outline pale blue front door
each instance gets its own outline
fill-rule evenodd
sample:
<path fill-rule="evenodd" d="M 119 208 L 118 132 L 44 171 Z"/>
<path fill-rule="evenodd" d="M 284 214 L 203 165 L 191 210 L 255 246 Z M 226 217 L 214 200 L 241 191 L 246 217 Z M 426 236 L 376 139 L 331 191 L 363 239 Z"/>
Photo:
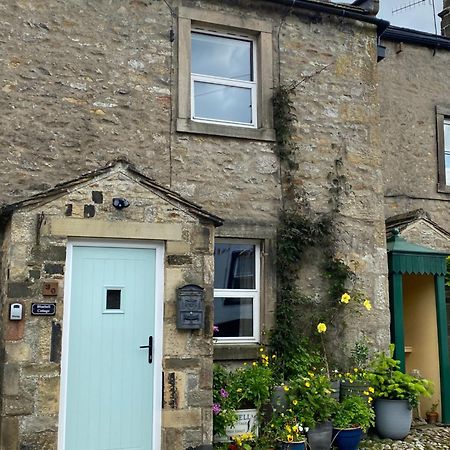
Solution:
<path fill-rule="evenodd" d="M 153 428 L 154 364 L 151 360 L 152 349 L 139 347 L 149 345 L 149 336 L 154 340 L 162 337 L 155 336 L 155 286 L 156 250 L 148 248 L 134 248 L 81 246 L 73 245 L 70 297 L 70 325 L 68 335 L 67 377 L 64 434 L 64 450 L 157 450 L 152 448 Z"/>

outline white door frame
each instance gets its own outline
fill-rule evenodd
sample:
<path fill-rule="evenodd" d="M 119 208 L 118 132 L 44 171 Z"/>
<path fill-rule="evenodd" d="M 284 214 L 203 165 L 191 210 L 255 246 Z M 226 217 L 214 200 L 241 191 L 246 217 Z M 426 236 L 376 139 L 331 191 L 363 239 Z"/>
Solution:
<path fill-rule="evenodd" d="M 152 450 L 159 450 L 161 443 L 162 389 L 162 359 L 163 337 L 163 307 L 164 299 L 163 295 L 164 285 L 164 243 L 157 241 L 148 241 L 116 239 L 112 240 L 104 239 L 69 239 L 67 244 L 64 286 L 64 301 L 62 347 L 60 389 L 60 397 L 58 432 L 58 450 L 65 450 L 65 432 L 66 414 L 69 336 L 72 272 L 72 265 L 73 247 L 77 246 L 156 249 L 155 276 L 155 316 L 154 333 L 158 338 L 153 341 L 154 357 L 153 355 L 154 373 L 153 402 L 153 435 Z"/>

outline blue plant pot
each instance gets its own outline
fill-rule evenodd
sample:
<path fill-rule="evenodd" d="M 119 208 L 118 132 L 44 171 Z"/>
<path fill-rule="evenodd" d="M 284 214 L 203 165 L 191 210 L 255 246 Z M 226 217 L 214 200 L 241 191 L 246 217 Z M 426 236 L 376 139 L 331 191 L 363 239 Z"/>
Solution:
<path fill-rule="evenodd" d="M 280 450 L 305 450 L 305 442 L 303 441 L 301 442 L 280 442 L 279 447 Z"/>
<path fill-rule="evenodd" d="M 362 434 L 362 428 L 339 429 L 335 428 L 333 430 L 333 446 L 338 448 L 340 450 L 356 450 L 359 448 L 359 444 L 361 440 Z"/>

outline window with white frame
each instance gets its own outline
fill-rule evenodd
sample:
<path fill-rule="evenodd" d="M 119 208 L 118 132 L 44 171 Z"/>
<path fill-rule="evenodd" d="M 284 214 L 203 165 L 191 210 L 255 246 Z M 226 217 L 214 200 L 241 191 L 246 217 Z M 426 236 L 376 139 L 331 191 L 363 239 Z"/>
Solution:
<path fill-rule="evenodd" d="M 218 342 L 227 343 L 250 343 L 259 341 L 260 276 L 260 249 L 258 243 L 253 241 L 218 240 L 215 245 L 214 309 L 214 319 L 215 329 L 214 336 Z"/>
<path fill-rule="evenodd" d="M 273 127 L 273 110 L 272 105 L 273 85 L 273 25 L 272 21 L 225 13 L 205 8 L 192 8 L 182 6 L 178 7 L 178 28 L 177 39 L 178 61 L 178 84 L 176 128 L 177 132 L 230 137 L 268 141 L 275 141 L 275 131 Z"/>
<path fill-rule="evenodd" d="M 191 34 L 191 110 L 192 120 L 238 126 L 256 127 L 257 121 L 257 99 L 255 61 L 256 60 L 255 43 L 253 39 L 247 37 L 193 30 Z"/>
<path fill-rule="evenodd" d="M 437 106 L 436 110 L 437 114 L 437 138 L 438 160 L 438 190 L 441 192 L 445 192 L 450 193 L 450 107 L 441 106 Z"/>
<path fill-rule="evenodd" d="M 450 117 L 448 117 L 444 119 L 444 126 L 443 124 L 444 130 L 444 150 L 445 170 L 445 177 L 446 185 L 450 187 Z"/>

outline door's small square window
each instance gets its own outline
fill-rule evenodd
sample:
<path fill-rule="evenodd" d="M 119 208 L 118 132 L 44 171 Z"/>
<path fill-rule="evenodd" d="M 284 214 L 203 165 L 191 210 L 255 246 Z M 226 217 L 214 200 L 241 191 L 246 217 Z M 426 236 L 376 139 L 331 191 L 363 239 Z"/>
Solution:
<path fill-rule="evenodd" d="M 123 292 L 119 289 L 107 289 L 106 292 L 106 310 L 120 310 L 121 308 L 121 294 Z"/>

